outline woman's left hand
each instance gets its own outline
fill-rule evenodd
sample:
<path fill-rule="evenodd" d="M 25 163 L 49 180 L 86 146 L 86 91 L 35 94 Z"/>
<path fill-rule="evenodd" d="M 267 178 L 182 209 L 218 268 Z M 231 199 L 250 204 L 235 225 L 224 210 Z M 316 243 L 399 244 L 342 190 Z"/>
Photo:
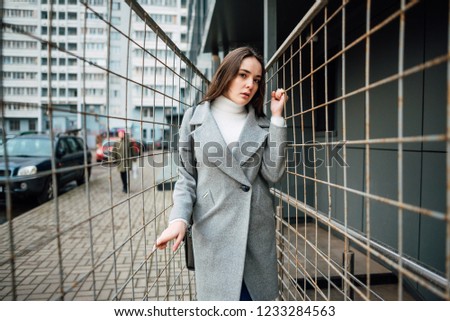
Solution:
<path fill-rule="evenodd" d="M 277 89 L 276 91 L 272 91 L 271 96 L 271 108 L 272 116 L 282 116 L 283 108 L 284 110 L 284 105 L 288 98 L 288 97 L 284 89 Z"/>

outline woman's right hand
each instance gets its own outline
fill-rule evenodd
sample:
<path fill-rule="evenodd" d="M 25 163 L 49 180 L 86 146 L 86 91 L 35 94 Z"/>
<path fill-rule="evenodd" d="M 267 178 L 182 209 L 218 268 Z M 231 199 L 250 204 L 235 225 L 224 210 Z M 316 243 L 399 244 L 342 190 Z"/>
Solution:
<path fill-rule="evenodd" d="M 156 241 L 155 247 L 161 250 L 166 248 L 169 241 L 176 239 L 172 249 L 175 252 L 183 240 L 186 232 L 186 223 L 182 221 L 175 221 L 170 224 L 161 234 Z"/>

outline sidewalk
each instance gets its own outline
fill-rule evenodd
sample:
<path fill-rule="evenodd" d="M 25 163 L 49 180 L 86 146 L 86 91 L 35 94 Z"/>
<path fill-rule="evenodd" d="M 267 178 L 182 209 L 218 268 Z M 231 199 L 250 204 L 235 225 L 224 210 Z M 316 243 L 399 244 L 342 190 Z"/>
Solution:
<path fill-rule="evenodd" d="M 153 252 L 152 248 L 157 235 L 165 228 L 167 219 L 172 203 L 172 191 L 159 191 L 155 184 L 155 177 L 160 177 L 163 170 L 151 167 L 146 156 L 144 168 L 138 169 L 137 178 L 130 171 L 131 181 L 131 191 L 129 195 L 122 192 L 120 176 L 116 168 L 101 167 L 99 163 L 95 164 L 89 186 L 85 185 L 76 188 L 20 216 L 13 220 L 13 237 L 15 261 L 15 286 L 18 300 L 61 300 L 61 281 L 65 292 L 64 300 L 172 300 L 189 299 L 189 287 L 188 280 L 193 278 L 193 274 L 181 269 L 184 262 L 184 253 L 180 250 L 173 258 L 170 250 Z M 12 300 L 12 272 L 9 227 L 6 223 L 0 226 L 0 300 Z"/>

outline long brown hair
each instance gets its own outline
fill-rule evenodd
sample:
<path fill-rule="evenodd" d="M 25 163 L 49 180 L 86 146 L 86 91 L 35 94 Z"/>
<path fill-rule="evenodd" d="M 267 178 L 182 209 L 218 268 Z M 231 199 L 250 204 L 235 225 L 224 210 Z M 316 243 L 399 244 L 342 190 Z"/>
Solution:
<path fill-rule="evenodd" d="M 200 103 L 207 101 L 212 101 L 223 94 L 228 88 L 231 81 L 237 76 L 242 62 L 245 58 L 254 57 L 258 60 L 261 65 L 262 73 L 258 89 L 254 96 L 250 102 L 254 109 L 257 117 L 261 117 L 264 116 L 263 109 L 265 90 L 264 73 L 265 74 L 263 59 L 252 47 L 240 47 L 228 53 L 218 68 L 204 97 Z"/>

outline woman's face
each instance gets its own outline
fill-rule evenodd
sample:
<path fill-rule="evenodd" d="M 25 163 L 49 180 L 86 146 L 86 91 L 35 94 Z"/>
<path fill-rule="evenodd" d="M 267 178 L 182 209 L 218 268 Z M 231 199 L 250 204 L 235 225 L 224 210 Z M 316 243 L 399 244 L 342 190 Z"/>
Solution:
<path fill-rule="evenodd" d="M 235 78 L 230 81 L 228 88 L 223 95 L 238 105 L 245 105 L 250 102 L 257 91 L 260 84 L 262 72 L 262 67 L 258 60 L 254 57 L 248 57 L 242 60 L 238 73 Z"/>

